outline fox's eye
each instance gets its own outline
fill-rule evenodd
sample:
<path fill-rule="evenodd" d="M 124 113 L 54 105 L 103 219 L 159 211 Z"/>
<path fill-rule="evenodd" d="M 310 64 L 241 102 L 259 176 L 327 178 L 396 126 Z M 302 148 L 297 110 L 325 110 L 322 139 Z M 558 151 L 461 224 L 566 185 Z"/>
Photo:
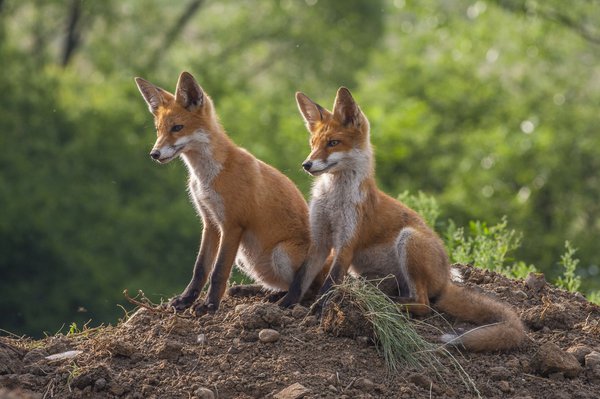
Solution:
<path fill-rule="evenodd" d="M 338 140 L 330 140 L 327 142 L 327 146 L 329 147 L 333 147 L 339 144 L 341 142 Z"/>
<path fill-rule="evenodd" d="M 171 128 L 171 132 L 178 132 L 183 129 L 184 126 L 182 125 L 175 125 Z"/>

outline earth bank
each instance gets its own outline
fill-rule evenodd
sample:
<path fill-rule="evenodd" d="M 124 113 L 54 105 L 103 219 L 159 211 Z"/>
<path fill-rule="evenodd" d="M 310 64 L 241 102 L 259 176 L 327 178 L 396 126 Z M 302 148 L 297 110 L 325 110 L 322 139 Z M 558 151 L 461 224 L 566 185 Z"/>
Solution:
<path fill-rule="evenodd" d="M 435 370 L 404 367 L 395 373 L 388 370 L 371 338 L 369 329 L 351 309 L 338 306 L 333 317 L 361 327 L 332 331 L 308 313 L 308 309 L 298 306 L 290 310 L 283 310 L 259 297 L 247 298 L 226 297 L 218 313 L 197 318 L 176 316 L 162 311 L 140 308 L 118 325 L 91 329 L 77 334 L 59 335 L 36 341 L 24 338 L 0 337 L 0 399 L 17 398 L 385 398 L 467 398 L 479 396 L 489 398 L 596 398 L 600 396 L 600 307 L 590 303 L 582 296 L 558 289 L 533 276 L 525 281 L 514 281 L 495 273 L 457 264 L 466 285 L 513 305 L 528 328 L 529 342 L 522 348 L 506 353 L 466 353 L 452 348 L 451 352 L 471 379 L 471 385 L 446 357 L 439 357 L 443 366 Z M 415 328 L 430 342 L 437 342 L 440 333 L 469 326 L 437 316 L 414 321 Z"/>

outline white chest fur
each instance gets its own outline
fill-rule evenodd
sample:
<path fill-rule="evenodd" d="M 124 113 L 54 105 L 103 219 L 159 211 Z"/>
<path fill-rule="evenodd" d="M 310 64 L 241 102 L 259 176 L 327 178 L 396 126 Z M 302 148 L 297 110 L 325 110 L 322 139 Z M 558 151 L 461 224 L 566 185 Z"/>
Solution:
<path fill-rule="evenodd" d="M 346 171 L 335 174 L 324 174 L 318 178 L 313 188 L 310 212 L 311 233 L 317 243 L 338 248 L 343 247 L 355 236 L 358 223 L 358 213 L 357 206 L 364 201 L 364 195 L 360 188 L 361 183 L 364 177 L 360 174 L 353 171 Z"/>
<path fill-rule="evenodd" d="M 202 217 L 207 217 L 215 223 L 222 224 L 224 220 L 225 216 L 224 202 L 220 194 L 215 191 L 213 184 L 216 177 L 222 169 L 222 165 L 214 160 L 211 149 L 209 144 L 205 144 L 199 149 L 189 154 L 183 154 L 182 157 L 189 171 L 189 192 L 193 202 Z"/>

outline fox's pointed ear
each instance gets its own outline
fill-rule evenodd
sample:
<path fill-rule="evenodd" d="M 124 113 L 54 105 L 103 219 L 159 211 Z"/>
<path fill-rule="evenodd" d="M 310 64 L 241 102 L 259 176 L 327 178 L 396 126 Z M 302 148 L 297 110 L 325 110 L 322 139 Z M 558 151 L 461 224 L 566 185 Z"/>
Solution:
<path fill-rule="evenodd" d="M 340 87 L 337 92 L 336 98 L 334 104 L 334 108 L 333 113 L 335 118 L 340 121 L 344 125 L 353 124 L 358 125 L 360 122 L 360 110 L 348 89 L 344 87 Z"/>
<path fill-rule="evenodd" d="M 308 97 L 304 94 L 300 92 L 296 92 L 296 100 L 299 110 L 303 117 L 305 121 L 307 127 L 310 131 L 317 122 L 323 121 L 329 112 L 318 104 L 314 102 Z"/>
<path fill-rule="evenodd" d="M 158 109 L 160 105 L 164 104 L 166 92 L 162 89 L 143 79 L 136 76 L 135 81 L 137 86 L 139 90 L 146 102 L 151 113 L 155 114 Z"/>
<path fill-rule="evenodd" d="M 201 107 L 204 102 L 204 92 L 190 73 L 186 72 L 182 72 L 179 77 L 176 90 L 175 101 L 188 110 L 193 111 Z"/>

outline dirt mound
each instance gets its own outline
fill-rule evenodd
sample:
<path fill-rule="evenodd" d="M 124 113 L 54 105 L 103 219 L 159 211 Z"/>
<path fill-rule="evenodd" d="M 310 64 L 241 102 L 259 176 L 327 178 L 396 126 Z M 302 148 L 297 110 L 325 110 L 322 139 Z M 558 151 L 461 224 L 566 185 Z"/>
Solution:
<path fill-rule="evenodd" d="M 388 372 L 363 323 L 356 334 L 347 326 L 364 322 L 345 305 L 337 306 L 323 318 L 325 326 L 334 326 L 336 335 L 324 331 L 315 318 L 301 307 L 286 311 L 256 298 L 226 298 L 218 314 L 189 319 L 140 308 L 127 321 L 114 327 L 105 327 L 67 336 L 61 335 L 38 341 L 0 337 L 0 398 L 282 398 L 353 398 L 478 397 L 476 393 L 445 357 L 440 360 L 446 366 L 435 370 L 406 367 L 395 373 Z M 459 265 L 467 285 L 510 303 L 515 307 L 528 327 L 530 342 L 523 348 L 507 353 L 472 354 L 452 349 L 452 353 L 472 379 L 482 397 L 561 398 L 598 398 L 600 390 L 600 308 L 586 301 L 581 295 L 568 293 L 543 283 L 513 281 L 493 273 Z M 435 342 L 441 333 L 453 328 L 470 327 L 435 315 L 415 322 L 416 329 L 428 340 Z"/>

